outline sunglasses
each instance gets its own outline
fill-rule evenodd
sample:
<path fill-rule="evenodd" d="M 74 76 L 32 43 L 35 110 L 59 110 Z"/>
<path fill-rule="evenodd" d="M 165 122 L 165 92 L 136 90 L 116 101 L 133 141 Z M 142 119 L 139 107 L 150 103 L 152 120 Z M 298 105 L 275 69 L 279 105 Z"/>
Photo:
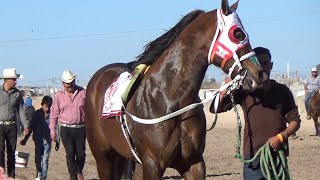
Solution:
<path fill-rule="evenodd" d="M 16 81 L 18 79 L 16 78 L 8 78 L 6 79 Z"/>

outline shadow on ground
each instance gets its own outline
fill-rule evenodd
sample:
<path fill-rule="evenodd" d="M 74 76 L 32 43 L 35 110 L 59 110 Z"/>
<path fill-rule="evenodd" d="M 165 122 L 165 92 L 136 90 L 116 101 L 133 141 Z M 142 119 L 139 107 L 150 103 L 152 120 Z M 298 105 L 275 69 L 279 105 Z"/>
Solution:
<path fill-rule="evenodd" d="M 205 176 L 208 177 L 218 177 L 225 176 L 234 175 L 238 175 L 241 173 L 223 173 L 221 174 L 209 174 Z M 180 176 L 166 176 L 162 178 L 163 180 L 168 179 L 184 179 Z"/>

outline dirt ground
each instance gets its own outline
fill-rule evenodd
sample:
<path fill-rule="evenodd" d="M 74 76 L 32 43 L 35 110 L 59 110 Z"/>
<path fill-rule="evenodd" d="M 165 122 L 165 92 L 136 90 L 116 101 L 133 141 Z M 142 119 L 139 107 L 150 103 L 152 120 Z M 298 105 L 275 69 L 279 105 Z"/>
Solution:
<path fill-rule="evenodd" d="M 204 155 L 207 169 L 206 179 L 215 180 L 235 180 L 242 179 L 242 165 L 240 161 L 234 158 L 236 141 L 236 116 L 233 110 L 219 115 L 218 122 L 215 128 L 207 133 L 206 143 L 206 147 Z M 302 111 L 301 116 L 302 122 L 301 127 L 297 134 L 298 134 L 299 138 L 294 140 L 292 139 L 289 140 L 290 148 L 290 155 L 288 159 L 290 170 L 294 179 L 299 180 L 314 180 L 319 179 L 320 175 L 320 154 L 318 148 L 320 148 L 320 137 L 314 136 L 315 131 L 313 125 L 313 120 L 309 121 L 305 119 L 306 114 Z M 69 179 L 66 163 L 64 149 L 62 145 L 59 151 L 52 150 L 49 163 L 49 167 L 48 180 L 54 180 L 58 179 L 61 180 Z M 17 178 L 22 180 L 27 179 L 34 179 L 36 173 L 34 159 L 34 148 L 33 141 L 30 139 L 25 147 L 18 145 L 16 150 L 23 152 L 30 152 L 30 156 L 28 166 L 27 168 L 16 168 Z M 88 145 L 87 146 L 87 157 L 84 172 L 85 179 L 91 180 L 94 179 L 98 179 L 95 162 Z M 182 179 L 178 173 L 173 169 L 167 169 L 164 175 L 163 179 Z M 41 98 L 34 98 L 34 105 L 39 108 Z M 304 109 L 299 101 L 300 111 Z M 213 119 L 212 115 L 208 115 L 208 119 Z"/>

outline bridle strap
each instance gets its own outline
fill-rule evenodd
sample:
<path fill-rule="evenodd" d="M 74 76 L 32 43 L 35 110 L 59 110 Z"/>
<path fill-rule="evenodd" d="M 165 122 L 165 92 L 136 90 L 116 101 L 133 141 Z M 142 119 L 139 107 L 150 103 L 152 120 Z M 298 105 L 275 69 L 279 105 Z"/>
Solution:
<path fill-rule="evenodd" d="M 229 59 L 223 59 L 223 60 L 220 67 L 222 70 L 224 68 L 225 64 L 228 60 Z M 235 62 L 234 64 L 236 64 Z"/>
<path fill-rule="evenodd" d="M 242 56 L 241 57 L 239 60 L 240 61 L 237 61 L 233 64 L 229 70 L 227 77 L 231 77 L 231 75 L 237 65 L 239 68 L 238 72 L 239 71 L 242 69 L 243 69 L 241 63 L 242 61 L 253 56 L 255 56 L 255 52 L 253 51 L 251 52 L 250 52 Z M 237 58 L 239 57 L 234 57 Z M 235 63 L 238 62 L 240 63 Z"/>
<path fill-rule="evenodd" d="M 158 118 L 148 119 L 138 118 L 140 117 L 135 116 L 128 112 L 124 105 L 122 105 L 123 108 L 126 113 L 132 120 L 142 124 L 155 124 L 166 121 L 170 119 L 188 111 L 207 102 L 216 98 L 215 107 L 216 107 L 216 109 L 219 102 L 220 101 L 216 99 L 218 99 L 220 95 L 220 92 L 224 91 L 225 89 L 229 89 L 228 91 L 230 91 L 230 89 L 234 88 L 234 84 L 238 84 L 242 79 L 242 78 L 247 75 L 245 73 L 244 76 L 242 76 L 238 74 L 233 80 L 223 85 L 217 90 L 212 93 L 212 94 L 202 101 L 198 103 L 194 103 L 187 106 L 183 108 L 171 113 Z"/>

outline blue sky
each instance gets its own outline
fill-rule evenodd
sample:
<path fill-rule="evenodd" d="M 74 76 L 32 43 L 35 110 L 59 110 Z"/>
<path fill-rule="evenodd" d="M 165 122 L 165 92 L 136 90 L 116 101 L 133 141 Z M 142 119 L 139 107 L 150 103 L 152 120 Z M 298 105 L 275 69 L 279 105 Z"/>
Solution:
<path fill-rule="evenodd" d="M 14 67 L 24 75 L 24 79 L 19 81 L 19 85 L 38 84 L 45 84 L 49 78 L 59 78 L 64 69 L 69 69 L 78 74 L 78 79 L 83 83 L 89 80 L 90 76 L 101 67 L 107 64 L 117 62 L 126 62 L 134 60 L 136 56 L 142 52 L 144 45 L 158 37 L 177 23 L 182 16 L 195 9 L 212 10 L 220 7 L 220 1 L 206 0 L 194 0 L 174 1 L 170 0 L 154 1 L 141 0 L 137 1 L 122 0 L 112 1 L 80 1 L 41 1 L 30 0 L 26 1 L 0 1 L 0 69 Z M 320 28 L 320 0 L 280 0 L 258 1 L 240 0 L 238 13 L 249 36 L 252 46 L 264 46 L 269 48 L 273 56 L 275 74 L 285 74 L 288 61 L 292 70 L 298 70 L 298 74 L 305 78 L 313 66 L 320 64 L 319 47 L 320 37 L 318 32 Z M 208 72 L 209 76 L 221 80 L 223 76 L 220 69 L 210 68 Z M 230 5 L 236 1 L 229 1 Z M 56 84 L 61 83 L 57 79 Z"/>

